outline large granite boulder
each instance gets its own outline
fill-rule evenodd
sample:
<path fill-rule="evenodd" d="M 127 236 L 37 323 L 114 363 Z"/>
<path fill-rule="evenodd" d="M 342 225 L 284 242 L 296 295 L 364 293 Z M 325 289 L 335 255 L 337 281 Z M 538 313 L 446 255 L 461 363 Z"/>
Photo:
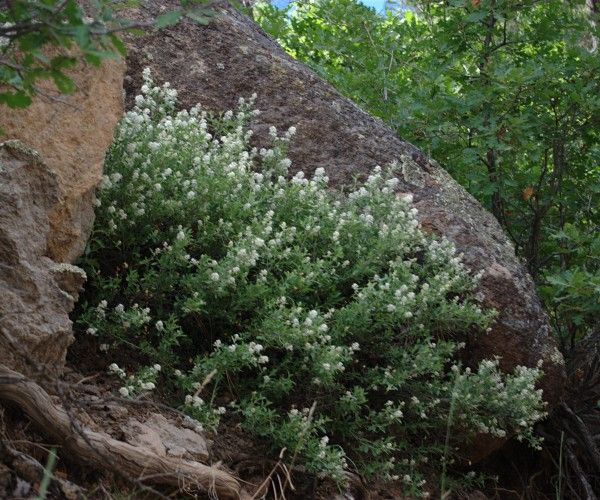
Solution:
<path fill-rule="evenodd" d="M 366 174 L 375 166 L 398 162 L 401 166 L 401 191 L 413 193 L 423 228 L 452 240 L 472 270 L 484 272 L 477 295 L 483 306 L 498 309 L 499 315 L 492 331 L 469 344 L 470 361 L 499 355 L 503 369 L 510 370 L 519 365 L 534 366 L 542 359 L 546 375 L 542 384 L 546 400 L 553 404 L 561 396 L 565 377 L 562 357 L 557 348 L 531 279 L 515 254 L 513 246 L 495 219 L 436 163 L 415 147 L 397 137 L 392 130 L 341 95 L 304 65 L 292 59 L 254 23 L 224 1 L 212 3 L 220 13 L 207 27 L 184 21 L 166 30 L 128 39 L 128 73 L 126 77 L 127 101 L 129 105 L 140 87 L 142 68 L 150 67 L 156 81 L 168 81 L 178 90 L 181 107 L 189 107 L 198 103 L 207 109 L 221 111 L 234 108 L 239 97 L 258 93 L 257 106 L 263 113 L 252 123 L 257 143 L 268 144 L 268 127 L 274 125 L 281 130 L 296 125 L 298 134 L 289 152 L 293 169 L 311 172 L 318 167 L 324 167 L 334 187 L 341 187 Z M 176 5 L 169 0 L 150 0 L 132 14 L 141 20 L 147 20 Z"/>
<path fill-rule="evenodd" d="M 37 96 L 29 107 L 22 109 L 9 109 L 3 105 L 0 115 L 0 127 L 5 133 L 0 140 L 19 140 L 39 152 L 45 163 L 56 176 L 59 187 L 59 198 L 49 214 L 51 230 L 48 236 L 48 256 L 59 262 L 73 262 L 83 251 L 94 222 L 93 202 L 95 189 L 101 178 L 105 152 L 112 141 L 114 128 L 123 111 L 123 101 L 122 86 L 124 70 L 124 61 L 105 61 L 98 69 L 82 63 L 68 73 L 76 85 L 76 91 L 70 95 L 57 95 L 50 82 L 44 82 L 40 85 L 43 92 Z"/>
<path fill-rule="evenodd" d="M 81 65 L 71 73 L 78 91 L 70 96 L 52 96 L 50 87 L 27 108 L 15 110 L 4 107 L 0 108 L 0 127 L 5 133 L 0 140 L 0 363 L 25 374 L 58 374 L 64 367 L 66 352 L 73 338 L 69 316 L 85 278 L 83 271 L 70 264 L 82 253 L 93 224 L 94 190 L 101 178 L 104 155 L 112 139 L 114 127 L 122 114 L 122 88 L 124 64 L 112 62 L 97 68 Z"/>

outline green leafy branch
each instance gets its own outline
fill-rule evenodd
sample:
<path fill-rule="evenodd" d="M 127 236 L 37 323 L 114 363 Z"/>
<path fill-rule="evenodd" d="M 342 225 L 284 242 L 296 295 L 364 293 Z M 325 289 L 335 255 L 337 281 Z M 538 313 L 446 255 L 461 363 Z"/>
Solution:
<path fill-rule="evenodd" d="M 119 0 L 113 3 L 106 0 L 94 0 L 89 7 L 83 7 L 75 0 L 2 0 L 0 4 L 0 103 L 13 108 L 22 108 L 30 105 L 33 96 L 41 92 L 38 82 L 51 79 L 59 93 L 66 94 L 75 91 L 75 84 L 66 71 L 81 61 L 97 66 L 105 59 L 115 59 L 125 55 L 127 49 L 118 34 L 125 31 L 137 33 L 150 29 L 160 29 L 176 23 L 185 17 L 199 24 L 207 24 L 215 12 L 204 5 L 206 0 L 182 0 L 180 8 L 167 12 L 148 22 L 140 22 L 119 15 L 119 11 L 136 6 L 137 0 Z"/>

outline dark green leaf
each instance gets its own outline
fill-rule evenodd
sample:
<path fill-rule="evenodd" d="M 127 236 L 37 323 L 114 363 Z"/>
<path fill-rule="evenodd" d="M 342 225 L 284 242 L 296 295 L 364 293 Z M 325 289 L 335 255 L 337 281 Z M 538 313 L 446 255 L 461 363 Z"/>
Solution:
<path fill-rule="evenodd" d="M 118 36 L 114 34 L 110 34 L 110 39 L 113 45 L 117 50 L 121 56 L 125 57 L 127 52 L 126 49 L 125 45 L 123 42 Z"/>
<path fill-rule="evenodd" d="M 66 94 L 72 93 L 75 89 L 75 85 L 73 80 L 64 74 L 58 71 L 54 71 L 52 74 L 52 78 L 55 84 L 60 92 Z"/>
<path fill-rule="evenodd" d="M 12 108 L 24 108 L 30 105 L 32 101 L 29 95 L 22 91 L 18 91 L 14 92 L 0 92 L 0 104 L 5 104 Z"/>

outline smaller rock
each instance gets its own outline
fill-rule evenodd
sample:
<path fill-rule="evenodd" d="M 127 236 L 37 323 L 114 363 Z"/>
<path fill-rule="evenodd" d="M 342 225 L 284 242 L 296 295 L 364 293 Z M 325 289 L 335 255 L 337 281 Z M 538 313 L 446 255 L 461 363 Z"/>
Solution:
<path fill-rule="evenodd" d="M 166 456 L 166 449 L 162 442 L 160 435 L 156 430 L 132 418 L 128 421 L 127 428 L 125 433 L 126 441 L 130 444 L 137 446 L 142 446 L 150 449 L 160 456 Z"/>
<path fill-rule="evenodd" d="M 64 364 L 67 347 L 72 341 L 72 325 L 68 315 L 74 305 L 74 297 L 59 288 L 53 268 L 57 264 L 46 256 L 50 229 L 49 213 L 58 201 L 59 187 L 56 176 L 42 160 L 37 152 L 21 142 L 13 140 L 0 143 L 0 313 L 4 335 L 0 335 L 0 362 L 23 373 L 30 374 L 34 363 L 46 369 L 48 375 L 60 372 Z M 33 363 L 25 363 L 23 352 Z"/>
<path fill-rule="evenodd" d="M 32 484 L 24 480 L 17 476 L 15 486 L 12 495 L 13 498 L 25 498 L 29 497 L 32 489 Z"/>
<path fill-rule="evenodd" d="M 7 466 L 0 462 L 0 495 L 8 495 L 8 490 L 12 476 L 12 472 Z"/>
<path fill-rule="evenodd" d="M 182 458 L 186 455 L 187 451 L 184 447 L 175 446 L 173 447 L 168 449 L 167 451 L 167 455 L 176 457 L 181 458 Z"/>
<path fill-rule="evenodd" d="M 162 457 L 166 455 L 192 459 L 205 462 L 209 459 L 209 442 L 201 433 L 174 423 L 161 414 L 153 413 L 143 422 L 133 418 L 128 421 L 124 430 L 127 442 L 133 445 L 149 447 Z"/>

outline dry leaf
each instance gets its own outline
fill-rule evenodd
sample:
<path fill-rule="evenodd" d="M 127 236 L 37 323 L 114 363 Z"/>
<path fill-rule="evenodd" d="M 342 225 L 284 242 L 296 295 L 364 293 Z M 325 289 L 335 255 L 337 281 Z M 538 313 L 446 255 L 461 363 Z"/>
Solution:
<path fill-rule="evenodd" d="M 533 187 L 531 186 L 529 186 L 522 190 L 522 196 L 525 201 L 527 201 L 532 198 L 535 194 L 535 191 Z"/>

